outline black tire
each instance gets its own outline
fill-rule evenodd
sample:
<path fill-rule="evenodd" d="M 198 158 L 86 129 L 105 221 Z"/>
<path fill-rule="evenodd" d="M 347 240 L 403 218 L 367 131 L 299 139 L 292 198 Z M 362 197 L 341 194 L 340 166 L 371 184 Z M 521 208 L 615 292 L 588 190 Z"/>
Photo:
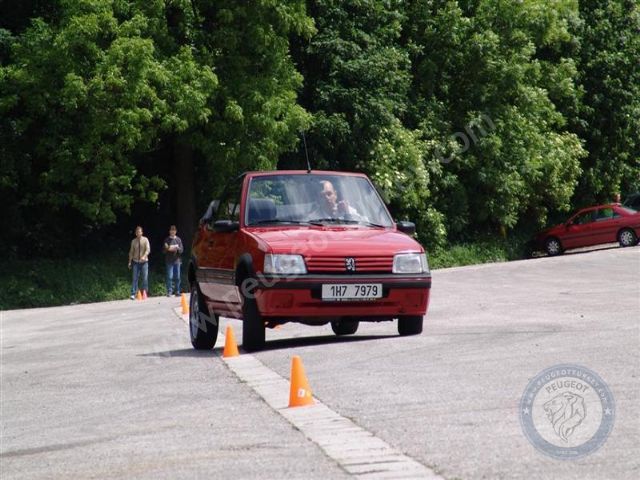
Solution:
<path fill-rule="evenodd" d="M 354 334 L 358 330 L 359 324 L 359 320 L 347 319 L 342 319 L 331 322 L 331 327 L 333 331 L 336 335 L 347 335 Z"/>
<path fill-rule="evenodd" d="M 555 256 L 563 253 L 562 245 L 558 239 L 554 237 L 548 237 L 545 242 L 545 249 L 546 253 L 550 256 Z"/>
<path fill-rule="evenodd" d="M 243 303 L 242 307 L 244 320 L 243 325 L 242 346 L 245 351 L 255 351 L 264 347 L 265 343 L 265 326 L 258 308 L 254 295 L 255 291 L 246 292 L 242 291 L 244 287 L 241 287 L 241 292 Z"/>
<path fill-rule="evenodd" d="M 215 345 L 218 334 L 218 316 L 210 314 L 201 292 L 196 283 L 192 282 L 190 285 L 190 300 L 189 317 L 190 335 L 192 346 L 198 350 L 211 350 Z"/>
<path fill-rule="evenodd" d="M 402 336 L 415 335 L 420 334 L 423 330 L 423 324 L 424 316 L 405 316 L 398 318 L 398 333 Z"/>
<path fill-rule="evenodd" d="M 618 235 L 618 241 L 621 247 L 627 247 L 635 245 L 638 243 L 638 239 L 634 231 L 627 228 L 620 231 Z"/>

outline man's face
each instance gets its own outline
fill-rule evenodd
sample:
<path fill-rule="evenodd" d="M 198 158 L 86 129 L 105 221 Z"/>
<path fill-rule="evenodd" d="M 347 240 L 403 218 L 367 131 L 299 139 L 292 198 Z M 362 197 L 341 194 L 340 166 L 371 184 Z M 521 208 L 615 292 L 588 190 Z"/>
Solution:
<path fill-rule="evenodd" d="M 142 228 L 137 228 L 135 232 L 136 237 L 141 237 L 143 232 Z"/>
<path fill-rule="evenodd" d="M 337 195 L 335 190 L 331 182 L 323 182 L 323 188 L 321 192 L 321 195 L 325 202 L 325 206 L 329 209 L 333 210 L 336 204 L 337 200 Z"/>
<path fill-rule="evenodd" d="M 169 233 L 171 237 L 175 237 L 177 233 L 177 230 L 175 229 L 171 229 L 170 228 Z"/>

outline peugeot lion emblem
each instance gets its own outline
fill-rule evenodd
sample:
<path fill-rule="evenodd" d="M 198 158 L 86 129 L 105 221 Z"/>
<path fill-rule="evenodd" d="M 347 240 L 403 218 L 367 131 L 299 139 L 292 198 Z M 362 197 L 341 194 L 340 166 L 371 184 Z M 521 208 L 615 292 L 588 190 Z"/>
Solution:
<path fill-rule="evenodd" d="M 345 265 L 346 271 L 353 272 L 357 271 L 356 270 L 356 266 L 355 259 L 351 257 L 347 257 L 346 259 L 345 257 Z"/>

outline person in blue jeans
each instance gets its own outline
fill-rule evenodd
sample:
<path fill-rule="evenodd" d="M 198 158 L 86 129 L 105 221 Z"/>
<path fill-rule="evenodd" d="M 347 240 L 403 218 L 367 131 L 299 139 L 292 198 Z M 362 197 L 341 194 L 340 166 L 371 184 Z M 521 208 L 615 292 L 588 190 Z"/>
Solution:
<path fill-rule="evenodd" d="M 142 296 L 146 298 L 148 289 L 148 259 L 150 252 L 150 244 L 148 238 L 143 236 L 143 230 L 141 226 L 137 226 L 135 230 L 136 238 L 133 239 L 130 246 L 128 267 L 133 271 L 131 294 L 130 298 L 134 300 L 138 291 L 139 277 L 142 276 Z"/>
<path fill-rule="evenodd" d="M 163 250 L 165 255 L 166 273 L 166 280 L 167 296 L 171 296 L 173 292 L 178 297 L 181 293 L 181 255 L 184 250 L 182 241 L 177 235 L 177 229 L 175 225 L 171 225 L 169 231 L 169 236 L 164 240 Z M 175 280 L 175 289 L 173 289 L 173 284 Z"/>

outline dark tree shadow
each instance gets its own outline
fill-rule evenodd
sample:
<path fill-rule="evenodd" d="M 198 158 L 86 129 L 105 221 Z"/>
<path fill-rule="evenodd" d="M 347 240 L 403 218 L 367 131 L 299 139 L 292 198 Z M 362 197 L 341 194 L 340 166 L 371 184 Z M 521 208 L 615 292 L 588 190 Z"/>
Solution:
<path fill-rule="evenodd" d="M 205 358 L 218 356 L 218 349 L 208 350 L 198 350 L 191 348 L 185 348 L 187 349 L 172 350 L 146 353 L 135 355 L 141 357 L 171 358 L 179 357 L 200 358 Z M 222 350 L 220 348 L 220 353 Z"/>
<path fill-rule="evenodd" d="M 268 340 L 260 351 L 270 351 L 300 347 L 304 347 L 357 342 L 374 341 L 397 337 L 398 335 L 389 334 L 371 335 L 354 335 L 338 336 L 329 334 L 322 336 L 311 336 L 284 338 L 272 340 Z M 211 350 L 198 350 L 191 348 L 146 353 L 136 355 L 139 357 L 149 357 L 170 359 L 171 358 L 204 358 L 221 357 L 224 349 L 224 342 L 220 342 Z M 242 353 L 250 353 L 243 350 L 241 343 L 238 346 Z"/>
<path fill-rule="evenodd" d="M 562 254 L 556 256 L 560 257 L 565 256 L 586 254 L 599 251 L 616 250 L 614 249 L 622 248 L 616 243 L 615 245 L 614 243 L 588 247 L 583 247 L 576 249 L 567 250 Z M 537 252 L 532 253 L 530 259 L 547 258 L 551 258 L 547 253 L 537 251 Z M 632 246 L 627 248 L 633 248 Z"/>
<path fill-rule="evenodd" d="M 598 251 L 614 250 L 615 249 L 622 248 L 617 244 L 615 245 L 609 245 L 589 247 L 584 247 L 587 249 L 570 250 L 565 252 L 564 255 L 576 255 L 585 254 Z"/>
<path fill-rule="evenodd" d="M 296 347 L 302 347 L 358 342 L 373 341 L 396 337 L 399 335 L 382 334 L 378 335 L 352 335 L 338 336 L 330 334 L 331 335 L 317 336 L 295 337 L 272 340 L 268 340 L 260 351 L 270 351 L 282 349 L 286 349 Z"/>

